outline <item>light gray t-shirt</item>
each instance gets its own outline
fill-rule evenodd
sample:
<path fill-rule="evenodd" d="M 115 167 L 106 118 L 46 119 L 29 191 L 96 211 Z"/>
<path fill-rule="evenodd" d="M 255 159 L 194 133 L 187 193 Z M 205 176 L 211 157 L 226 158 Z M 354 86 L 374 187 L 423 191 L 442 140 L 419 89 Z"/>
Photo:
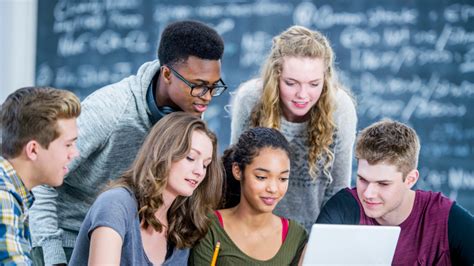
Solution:
<path fill-rule="evenodd" d="M 123 241 L 121 257 L 121 265 L 152 265 L 144 252 L 140 231 L 140 226 L 137 209 L 137 202 L 133 194 L 128 190 L 124 188 L 114 188 L 101 194 L 94 203 L 88 212 L 79 232 L 75 245 L 71 260 L 69 265 L 87 265 L 88 261 L 90 244 L 90 235 L 96 228 L 104 226 L 111 228 L 117 232 L 121 237 Z M 180 249 L 174 248 L 172 254 L 162 265 L 187 265 L 189 254 L 189 249 Z"/>

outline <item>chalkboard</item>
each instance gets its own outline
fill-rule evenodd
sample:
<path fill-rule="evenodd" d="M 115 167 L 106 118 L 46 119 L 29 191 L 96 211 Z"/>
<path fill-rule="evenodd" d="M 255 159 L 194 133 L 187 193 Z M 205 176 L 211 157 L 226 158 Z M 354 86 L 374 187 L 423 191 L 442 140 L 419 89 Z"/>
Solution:
<path fill-rule="evenodd" d="M 229 143 L 230 120 L 228 112 L 230 96 L 240 83 L 259 74 L 261 64 L 269 51 L 272 37 L 292 25 L 297 24 L 320 30 L 329 38 L 336 53 L 336 61 L 343 83 L 352 89 L 358 103 L 357 109 L 360 129 L 381 118 L 388 117 L 408 123 L 416 129 L 421 138 L 420 173 L 418 188 L 441 191 L 474 213 L 474 118 L 473 114 L 474 85 L 474 6 L 472 1 L 419 0 L 357 1 L 326 0 L 322 1 L 206 1 L 84 0 L 40 0 L 38 4 L 38 21 L 36 79 L 37 85 L 51 85 L 72 90 L 82 98 L 104 85 L 114 82 L 134 73 L 142 63 L 156 58 L 156 48 L 160 33 L 169 22 L 182 19 L 195 19 L 203 21 L 214 27 L 223 37 L 226 45 L 222 68 L 223 78 L 230 87 L 228 93 L 214 99 L 206 114 L 206 119 L 219 136 L 221 152 Z"/>

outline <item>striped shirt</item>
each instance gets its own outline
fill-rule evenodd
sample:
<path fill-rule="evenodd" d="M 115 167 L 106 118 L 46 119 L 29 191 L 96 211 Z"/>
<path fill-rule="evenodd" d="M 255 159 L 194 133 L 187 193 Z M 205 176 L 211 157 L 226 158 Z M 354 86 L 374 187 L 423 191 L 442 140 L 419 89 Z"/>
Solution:
<path fill-rule="evenodd" d="M 31 239 L 27 216 L 28 216 L 28 210 L 33 203 L 34 199 L 32 194 L 28 191 L 12 166 L 7 160 L 0 156 L 0 199 L 1 203 L 0 214 L 0 264 L 23 265 L 32 265 L 30 253 L 31 243 Z"/>

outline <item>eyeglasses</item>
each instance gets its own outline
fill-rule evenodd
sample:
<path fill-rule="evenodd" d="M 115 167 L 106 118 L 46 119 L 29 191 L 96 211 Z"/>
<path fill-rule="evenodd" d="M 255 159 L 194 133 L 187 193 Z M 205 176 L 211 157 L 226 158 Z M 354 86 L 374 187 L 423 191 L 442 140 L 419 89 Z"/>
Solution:
<path fill-rule="evenodd" d="M 191 90 L 190 93 L 193 97 L 201 97 L 205 95 L 209 90 L 212 97 L 213 96 L 218 96 L 222 94 L 227 88 L 227 86 L 223 81 L 222 79 L 219 79 L 218 84 L 210 86 L 211 85 L 200 84 L 200 85 L 192 83 L 191 82 L 187 80 L 175 70 L 171 67 L 167 65 L 167 66 L 176 77 L 182 81 L 188 86 L 189 86 Z"/>

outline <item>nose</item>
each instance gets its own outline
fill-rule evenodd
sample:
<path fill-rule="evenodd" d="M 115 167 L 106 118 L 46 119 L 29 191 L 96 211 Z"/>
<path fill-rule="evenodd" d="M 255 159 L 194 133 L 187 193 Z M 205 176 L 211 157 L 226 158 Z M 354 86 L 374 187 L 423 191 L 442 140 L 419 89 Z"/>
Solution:
<path fill-rule="evenodd" d="M 206 101 L 206 102 L 210 102 L 212 100 L 211 89 L 207 89 L 209 90 L 203 95 L 198 98 L 200 98 Z"/>
<path fill-rule="evenodd" d="M 275 181 L 273 180 L 268 180 L 266 188 L 266 191 L 273 194 L 274 193 L 277 191 L 277 185 Z"/>
<path fill-rule="evenodd" d="M 376 196 L 377 192 L 376 186 L 375 184 L 371 184 L 369 183 L 366 187 L 363 193 L 364 197 L 369 198 L 367 199 L 374 198 Z"/>
<path fill-rule="evenodd" d="M 308 95 L 308 89 L 306 84 L 302 84 L 298 90 L 297 89 L 296 96 L 299 98 L 306 98 Z"/>
<path fill-rule="evenodd" d="M 203 177 L 204 176 L 206 171 L 204 167 L 203 166 L 202 161 L 201 163 L 197 162 L 194 166 L 193 171 L 194 174 L 199 177 Z"/>
<path fill-rule="evenodd" d="M 72 149 L 70 153 L 69 154 L 68 159 L 71 160 L 80 155 L 80 153 L 76 145 L 77 144 L 74 144 Z"/>

